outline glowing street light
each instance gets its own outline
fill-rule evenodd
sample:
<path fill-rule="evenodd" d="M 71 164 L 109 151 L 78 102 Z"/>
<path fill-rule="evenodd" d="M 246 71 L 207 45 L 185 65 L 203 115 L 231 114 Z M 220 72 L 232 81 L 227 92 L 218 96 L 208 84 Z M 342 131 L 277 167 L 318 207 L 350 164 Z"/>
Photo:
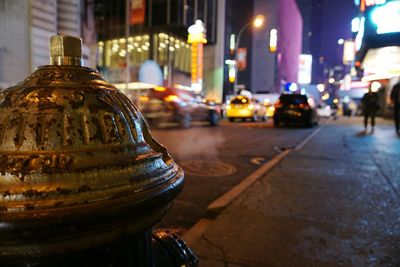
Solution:
<path fill-rule="evenodd" d="M 257 15 L 254 20 L 253 23 L 254 27 L 256 28 L 260 28 L 264 23 L 265 18 L 264 17 L 263 15 Z"/>

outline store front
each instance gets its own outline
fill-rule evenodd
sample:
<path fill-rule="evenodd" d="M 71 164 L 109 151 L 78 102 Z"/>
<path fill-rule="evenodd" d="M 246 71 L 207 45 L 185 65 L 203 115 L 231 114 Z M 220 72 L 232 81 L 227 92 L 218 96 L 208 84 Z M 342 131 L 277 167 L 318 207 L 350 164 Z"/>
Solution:
<path fill-rule="evenodd" d="M 140 80 L 139 70 L 144 63 L 151 60 L 158 65 L 162 73 L 162 84 L 154 84 L 154 86 L 171 86 L 176 85 L 190 86 L 191 80 L 190 81 L 191 64 L 190 60 L 191 50 L 190 45 L 182 38 L 164 33 L 156 33 L 151 35 L 147 34 L 132 36 L 128 38 L 122 38 L 103 41 L 98 42 L 98 68 L 107 80 L 114 84 L 123 84 L 126 80 L 127 62 L 129 62 L 129 89 L 138 89 L 150 86 L 145 81 Z M 125 59 L 128 54 L 129 60 Z"/>

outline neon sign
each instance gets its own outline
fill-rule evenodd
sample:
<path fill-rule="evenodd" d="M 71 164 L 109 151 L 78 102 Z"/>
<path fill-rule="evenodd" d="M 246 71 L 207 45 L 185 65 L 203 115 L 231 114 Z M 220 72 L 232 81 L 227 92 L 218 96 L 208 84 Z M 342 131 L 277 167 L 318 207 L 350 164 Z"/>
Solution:
<path fill-rule="evenodd" d="M 386 3 L 386 0 L 361 0 L 359 1 L 360 9 L 363 13 L 364 12 L 367 6 L 368 7 L 369 7 L 377 5 L 382 5 Z"/>
<path fill-rule="evenodd" d="M 371 15 L 371 19 L 373 23 L 377 26 L 377 31 L 376 29 L 377 34 L 384 34 L 389 33 L 400 32 L 400 1 L 395 1 L 391 2 L 388 2 L 386 5 L 377 7 L 372 11 Z"/>

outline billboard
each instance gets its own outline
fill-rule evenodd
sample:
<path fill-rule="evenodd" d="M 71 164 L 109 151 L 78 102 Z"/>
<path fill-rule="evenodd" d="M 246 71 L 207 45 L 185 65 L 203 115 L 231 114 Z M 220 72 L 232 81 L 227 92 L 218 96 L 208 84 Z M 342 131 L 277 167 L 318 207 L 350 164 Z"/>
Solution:
<path fill-rule="evenodd" d="M 237 54 L 237 58 L 238 70 L 242 71 L 246 69 L 247 65 L 247 49 L 245 48 L 238 48 Z"/>
<path fill-rule="evenodd" d="M 308 54 L 301 54 L 299 57 L 299 64 L 298 79 L 298 83 L 301 84 L 309 84 L 311 83 L 312 73 L 312 55 Z"/>

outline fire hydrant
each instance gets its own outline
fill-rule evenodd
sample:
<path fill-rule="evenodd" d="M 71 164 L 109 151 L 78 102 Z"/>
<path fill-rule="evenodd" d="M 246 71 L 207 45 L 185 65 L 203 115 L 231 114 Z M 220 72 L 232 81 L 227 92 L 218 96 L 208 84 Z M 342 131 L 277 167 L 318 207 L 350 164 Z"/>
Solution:
<path fill-rule="evenodd" d="M 126 97 L 113 86 L 107 83 L 96 70 L 82 66 L 81 39 L 67 36 L 52 36 L 50 45 L 51 65 L 40 67 L 26 79 L 15 86 L 3 90 L 0 95 L 0 266 L 114 266 L 197 266 L 197 258 L 180 238 L 169 232 L 152 233 L 152 226 L 165 215 L 173 200 L 183 188 L 184 176 L 182 169 L 173 161 L 166 149 L 153 139 L 140 112 Z"/>

